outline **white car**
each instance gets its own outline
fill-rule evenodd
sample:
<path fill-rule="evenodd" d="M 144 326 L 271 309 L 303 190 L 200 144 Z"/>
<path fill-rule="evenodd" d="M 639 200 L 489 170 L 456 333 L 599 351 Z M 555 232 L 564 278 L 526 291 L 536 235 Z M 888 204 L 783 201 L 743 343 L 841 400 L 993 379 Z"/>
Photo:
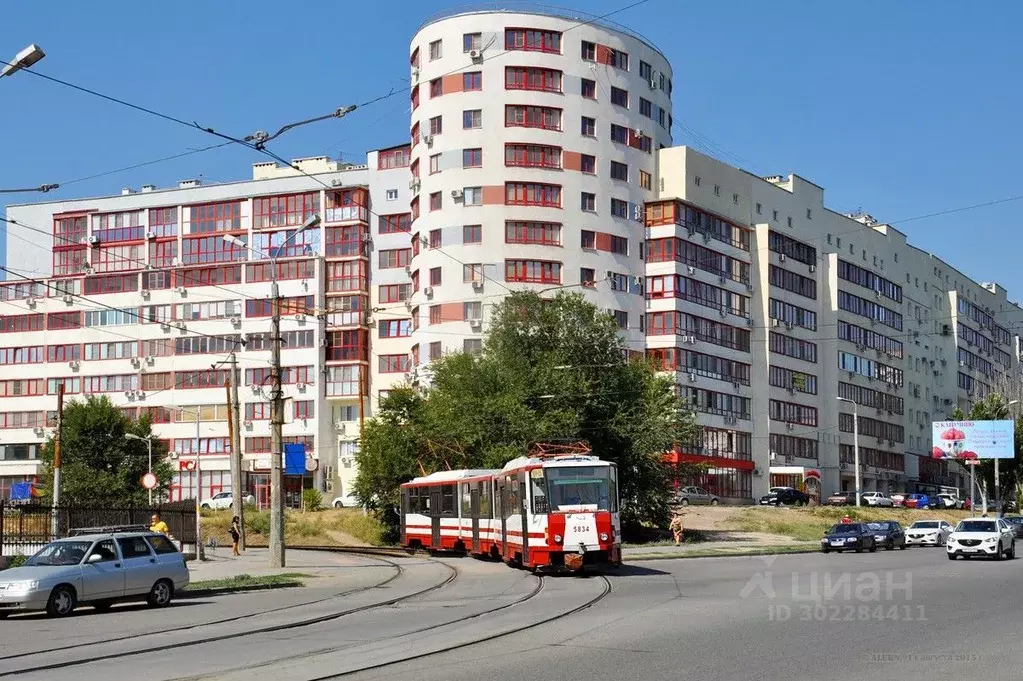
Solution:
<path fill-rule="evenodd" d="M 907 546 L 944 546 L 947 539 L 954 529 L 952 525 L 946 521 L 935 519 L 917 520 L 905 530 Z"/>
<path fill-rule="evenodd" d="M 199 506 L 203 509 L 212 510 L 221 510 L 233 508 L 233 492 L 221 492 L 202 502 Z M 247 494 L 242 497 L 243 504 L 255 504 L 255 499 L 251 494 Z"/>
<path fill-rule="evenodd" d="M 359 508 L 361 505 L 356 497 L 351 495 L 344 495 L 335 498 L 330 505 L 335 508 Z"/>
<path fill-rule="evenodd" d="M 940 508 L 951 509 L 962 509 L 965 504 L 964 500 L 959 499 L 951 494 L 947 493 L 941 493 L 932 498 L 932 504 Z"/>
<path fill-rule="evenodd" d="M 1013 559 L 1015 555 L 1015 536 L 1010 524 L 1001 518 L 971 518 L 960 521 L 947 541 L 946 547 L 949 560 L 955 560 L 960 556 L 970 557 L 980 555 L 992 557 L 996 560 L 1004 558 Z"/>
<path fill-rule="evenodd" d="M 867 506 L 880 507 L 894 507 L 894 501 L 881 492 L 867 492 L 862 494 L 861 495 L 861 502 Z"/>

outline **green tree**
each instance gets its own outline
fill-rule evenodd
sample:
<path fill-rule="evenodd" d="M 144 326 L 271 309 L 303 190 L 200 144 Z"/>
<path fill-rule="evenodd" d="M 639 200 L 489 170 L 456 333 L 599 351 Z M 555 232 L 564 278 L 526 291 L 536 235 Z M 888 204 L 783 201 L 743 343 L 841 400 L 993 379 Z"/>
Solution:
<path fill-rule="evenodd" d="M 999 460 L 1000 488 L 998 498 L 1004 500 L 1016 498 L 1017 483 L 1023 480 L 1020 467 L 1023 463 L 1023 422 L 1014 421 L 1014 458 Z M 1008 420 L 1012 418 L 1008 400 L 998 394 L 991 394 L 974 403 L 967 415 L 959 406 L 953 410 L 950 416 L 951 420 Z M 976 466 L 976 480 L 979 487 L 984 482 L 989 492 L 988 507 L 994 503 L 995 487 L 994 460 L 985 460 Z M 959 463 L 968 476 L 970 472 L 969 466 Z"/>
<path fill-rule="evenodd" d="M 125 438 L 128 433 L 147 439 L 152 433 L 148 415 L 137 421 L 128 417 L 105 396 L 97 397 L 90 396 L 84 402 L 72 401 L 65 403 L 62 428 L 61 503 L 74 504 L 144 505 L 148 503 L 148 491 L 143 488 L 141 480 L 148 470 L 149 458 L 147 443 Z M 153 467 L 159 483 L 153 494 L 158 498 L 168 491 L 173 472 L 167 460 L 167 449 L 162 441 L 153 439 Z M 45 466 L 41 476 L 45 496 L 52 499 L 54 440 L 52 435 L 44 445 L 41 456 Z"/>
<path fill-rule="evenodd" d="M 382 508 L 394 524 L 393 509 L 399 505 L 398 485 L 416 476 L 448 468 L 499 468 L 515 457 L 525 455 L 534 442 L 567 439 L 588 441 L 595 454 L 618 464 L 624 520 L 662 523 L 666 516 L 669 475 L 679 472 L 664 465 L 663 454 L 679 443 L 694 442 L 699 432 L 691 413 L 676 394 L 673 377 L 663 375 L 640 353 L 630 352 L 612 315 L 599 311 L 579 294 L 563 292 L 548 300 L 534 293 L 514 293 L 495 306 L 481 354 L 453 353 L 431 363 L 428 388 L 400 387 L 381 403 L 377 417 L 366 422 L 357 459 L 360 468 L 354 491 L 361 501 Z"/>

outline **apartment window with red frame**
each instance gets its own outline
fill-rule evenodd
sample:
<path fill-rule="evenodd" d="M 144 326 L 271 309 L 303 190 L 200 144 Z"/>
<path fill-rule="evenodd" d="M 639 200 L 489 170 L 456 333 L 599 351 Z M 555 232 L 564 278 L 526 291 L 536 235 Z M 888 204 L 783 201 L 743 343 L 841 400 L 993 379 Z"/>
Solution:
<path fill-rule="evenodd" d="M 78 344 L 67 344 L 65 345 L 53 345 L 47 346 L 47 357 L 46 361 L 49 363 L 60 363 L 81 360 L 81 350 L 82 346 Z"/>
<path fill-rule="evenodd" d="M 320 195 L 318 191 L 309 193 L 257 198 L 253 198 L 253 229 L 300 226 L 320 210 Z"/>
<path fill-rule="evenodd" d="M 315 410 L 315 402 L 311 400 L 307 400 L 305 401 L 296 401 L 294 404 L 294 410 L 293 414 L 295 419 L 305 420 L 314 418 Z"/>
<path fill-rule="evenodd" d="M 380 338 L 397 338 L 410 336 L 412 327 L 410 319 L 395 319 L 393 320 L 381 320 L 378 324 L 378 333 Z"/>
<path fill-rule="evenodd" d="M 438 79 L 431 80 L 429 84 L 430 88 L 430 97 L 433 98 L 441 96 L 443 93 L 443 82 L 441 78 L 436 78 Z"/>
<path fill-rule="evenodd" d="M 47 330 L 65 330 L 82 328 L 82 314 L 79 310 L 72 312 L 56 312 L 47 314 L 46 324 Z M 21 330 L 42 330 L 42 315 L 33 315 L 33 317 L 39 317 L 38 324 L 38 328 L 32 329 L 18 329 Z M 2 331 L 7 331 L 7 324 L 5 318 Z"/>
<path fill-rule="evenodd" d="M 430 194 L 429 201 L 430 211 L 436 211 L 442 209 L 442 196 L 441 192 L 435 192 Z"/>
<path fill-rule="evenodd" d="M 411 367 L 410 359 L 407 354 L 395 354 L 393 355 L 383 355 L 379 356 L 379 373 L 403 373 L 409 371 Z"/>
<path fill-rule="evenodd" d="M 583 98 L 596 99 L 596 82 L 593 80 L 585 79 L 581 79 L 581 89 L 580 93 Z"/>
<path fill-rule="evenodd" d="M 614 105 L 628 109 L 629 107 L 629 94 L 627 90 L 622 89 L 612 86 L 610 94 L 610 102 Z"/>
<path fill-rule="evenodd" d="M 415 48 L 410 57 L 410 65 L 415 68 L 419 68 L 420 64 L 420 52 L 419 47 Z"/>
<path fill-rule="evenodd" d="M 482 72 L 465 72 L 463 75 L 463 91 L 482 91 Z"/>
<path fill-rule="evenodd" d="M 554 246 L 561 246 L 561 235 L 562 225 L 558 223 L 552 223 L 525 221 L 509 221 L 505 223 L 506 233 L 506 243 Z"/>
<path fill-rule="evenodd" d="M 53 270 L 54 276 L 59 276 L 78 275 L 82 273 L 87 257 L 87 250 L 83 247 L 73 249 L 53 250 Z"/>
<path fill-rule="evenodd" d="M 227 242 L 220 236 L 202 236 L 182 239 L 181 263 L 186 265 L 205 264 L 240 261 L 246 259 L 247 251 L 245 247 Z M 241 236 L 240 239 L 244 242 L 247 237 Z"/>
<path fill-rule="evenodd" d="M 442 309 L 441 305 L 432 305 L 429 309 L 429 324 L 433 325 L 442 323 Z"/>
<path fill-rule="evenodd" d="M 532 183 L 506 183 L 506 205 L 529 205 L 561 208 L 561 193 L 562 189 L 560 185 L 556 185 Z"/>
<path fill-rule="evenodd" d="M 536 51 L 554 54 L 561 54 L 562 48 L 562 36 L 561 32 L 522 28 L 508 28 L 505 32 L 506 50 Z"/>
<path fill-rule="evenodd" d="M 236 201 L 221 203 L 197 205 L 188 207 L 189 226 L 185 233 L 189 234 L 210 233 L 230 231 L 236 231 L 241 229 L 241 201 Z"/>
<path fill-rule="evenodd" d="M 164 241 L 151 242 L 148 249 L 149 255 L 149 266 L 155 268 L 161 268 L 170 267 L 178 255 L 178 244 L 176 240 Z"/>
<path fill-rule="evenodd" d="M 482 243 L 482 225 L 477 224 L 473 225 L 463 225 L 463 244 L 478 244 Z"/>
<path fill-rule="evenodd" d="M 408 266 L 410 259 L 411 249 L 395 249 L 383 250 L 379 252 L 379 265 L 380 269 L 388 269 L 399 268 Z"/>
<path fill-rule="evenodd" d="M 507 167 L 539 167 L 557 169 L 562 168 L 562 151 L 560 147 L 545 145 L 515 144 L 506 144 L 505 162 Z"/>
<path fill-rule="evenodd" d="M 418 84 L 412 88 L 410 98 L 411 104 L 411 108 L 413 112 L 419 107 L 420 101 L 420 90 Z"/>
<path fill-rule="evenodd" d="M 385 150 L 378 151 L 378 170 L 387 170 L 408 167 L 410 162 L 410 148 L 406 146 Z"/>
<path fill-rule="evenodd" d="M 436 116 L 429 119 L 429 125 L 430 135 L 437 135 L 442 133 L 443 129 L 442 116 Z"/>
<path fill-rule="evenodd" d="M 506 260 L 506 267 L 505 280 L 511 282 L 561 284 L 561 263 L 552 261 L 512 260 Z"/>
<path fill-rule="evenodd" d="M 413 222 L 420 217 L 420 205 L 419 198 L 417 195 L 410 203 L 411 217 Z"/>
<path fill-rule="evenodd" d="M 434 268 L 431 268 L 429 272 L 431 286 L 437 286 L 441 285 L 442 281 L 442 268 L 438 267 Z"/>
<path fill-rule="evenodd" d="M 482 160 L 483 150 L 480 148 L 472 148 L 468 149 L 463 149 L 463 168 L 478 168 L 482 167 Z"/>
<path fill-rule="evenodd" d="M 275 273 L 277 281 L 300 279 L 309 279 L 315 277 L 315 262 L 311 260 L 300 260 L 273 263 L 261 263 L 245 265 L 245 282 L 250 283 L 269 281 L 272 279 L 271 274 Z"/>
<path fill-rule="evenodd" d="M 420 140 L 420 123 L 416 122 L 412 127 L 410 133 L 411 142 L 411 146 L 414 147 Z"/>
<path fill-rule="evenodd" d="M 429 244 L 430 248 L 440 248 L 442 245 L 442 231 L 439 229 L 434 229 L 429 232 Z"/>
<path fill-rule="evenodd" d="M 207 369 L 202 371 L 189 371 L 175 372 L 174 380 L 176 389 L 188 389 L 221 388 L 225 386 L 229 375 L 229 370 L 213 370 Z"/>
<path fill-rule="evenodd" d="M 368 357 L 368 347 L 366 331 L 361 330 L 328 331 L 327 338 L 326 359 L 330 361 L 365 361 Z"/>
<path fill-rule="evenodd" d="M 525 90 L 542 91 L 559 93 L 563 92 L 563 73 L 559 70 L 531 67 L 516 67 L 508 66 L 506 70 L 506 90 Z"/>
<path fill-rule="evenodd" d="M 557 131 L 561 131 L 563 114 L 562 110 L 557 108 L 525 105 L 506 105 L 506 112 L 505 123 L 506 127 L 517 127 L 536 128 Z"/>
<path fill-rule="evenodd" d="M 245 406 L 244 419 L 247 421 L 269 420 L 271 412 L 271 403 L 246 403 Z"/>
<path fill-rule="evenodd" d="M 325 255 L 329 257 L 355 257 L 363 254 L 363 243 L 362 239 L 363 229 L 360 225 L 348 225 L 339 227 L 328 227 L 325 231 L 326 240 L 325 247 Z"/>
<path fill-rule="evenodd" d="M 589 41 L 581 41 L 581 59 L 592 62 L 596 61 L 596 44 Z"/>
<path fill-rule="evenodd" d="M 362 260 L 341 262 L 327 262 L 327 290 L 332 293 L 339 292 L 361 291 L 365 289 L 367 280 L 367 263 Z"/>
<path fill-rule="evenodd" d="M 53 232 L 54 236 L 53 243 L 54 248 L 85 245 L 87 234 L 87 218 L 84 216 L 72 217 L 58 218 L 54 220 L 54 228 Z"/>
<path fill-rule="evenodd" d="M 386 234 L 406 232 L 410 232 L 412 222 L 410 213 L 382 215 L 378 216 L 378 232 L 381 234 Z"/>
<path fill-rule="evenodd" d="M 95 295 L 138 291 L 139 279 L 138 274 L 129 274 L 127 275 L 118 275 L 94 277 L 89 277 L 84 280 L 83 290 L 86 295 Z"/>
<path fill-rule="evenodd" d="M 380 285 L 378 291 L 378 296 L 380 304 L 396 303 L 403 302 L 409 298 L 410 294 L 410 284 L 394 284 L 390 285 Z"/>
<path fill-rule="evenodd" d="M 580 157 L 580 172 L 588 174 L 596 174 L 596 157 L 592 155 L 582 154 Z"/>

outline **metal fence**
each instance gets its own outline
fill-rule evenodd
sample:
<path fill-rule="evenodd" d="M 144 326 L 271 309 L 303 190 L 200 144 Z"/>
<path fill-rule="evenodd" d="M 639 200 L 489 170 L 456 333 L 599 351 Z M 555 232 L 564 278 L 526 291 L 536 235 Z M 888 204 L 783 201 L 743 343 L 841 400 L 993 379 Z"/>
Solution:
<path fill-rule="evenodd" d="M 193 501 L 160 504 L 149 507 L 118 507 L 99 504 L 51 507 L 47 505 L 11 503 L 0 500 L 0 556 L 31 555 L 53 539 L 87 533 L 91 530 L 99 531 L 104 528 L 134 526 L 140 529 L 149 529 L 153 513 L 159 513 L 162 519 L 168 526 L 171 537 L 179 546 L 195 543 L 195 506 Z"/>

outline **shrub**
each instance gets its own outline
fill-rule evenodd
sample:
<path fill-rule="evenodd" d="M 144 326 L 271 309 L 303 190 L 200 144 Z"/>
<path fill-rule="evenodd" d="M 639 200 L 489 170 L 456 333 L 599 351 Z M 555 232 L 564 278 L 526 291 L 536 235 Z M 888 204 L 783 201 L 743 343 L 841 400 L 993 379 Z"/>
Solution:
<path fill-rule="evenodd" d="M 255 511 L 245 514 L 245 520 L 248 529 L 257 534 L 268 537 L 270 532 L 270 513 L 267 509 L 266 511 Z"/>
<path fill-rule="evenodd" d="M 317 489 L 305 489 L 302 493 L 303 505 L 305 510 L 310 511 L 316 511 L 321 509 L 323 505 L 323 500 L 322 495 Z"/>

